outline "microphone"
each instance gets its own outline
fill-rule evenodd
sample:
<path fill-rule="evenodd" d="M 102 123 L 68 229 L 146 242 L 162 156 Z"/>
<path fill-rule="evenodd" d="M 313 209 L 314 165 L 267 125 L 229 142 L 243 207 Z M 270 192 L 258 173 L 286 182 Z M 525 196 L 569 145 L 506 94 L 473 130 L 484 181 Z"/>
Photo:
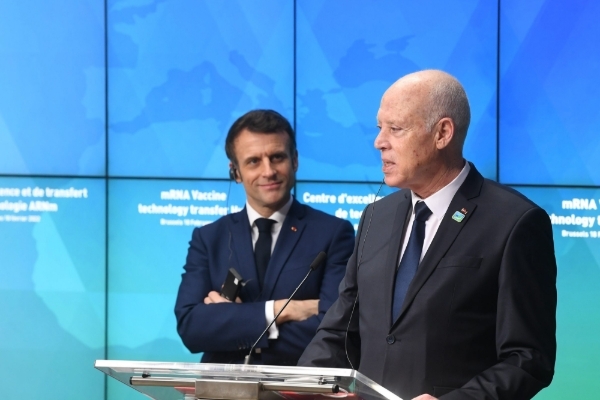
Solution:
<path fill-rule="evenodd" d="M 304 278 L 296 288 L 283 306 L 267 327 L 261 334 L 256 341 L 252 346 L 248 354 L 244 359 L 244 365 L 248 365 L 252 354 L 252 352 L 258 343 L 268 331 L 275 322 L 284 309 L 285 309 L 296 293 L 302 286 L 311 273 L 319 267 L 325 260 L 327 256 L 325 252 L 321 251 L 311 263 L 308 272 Z"/>

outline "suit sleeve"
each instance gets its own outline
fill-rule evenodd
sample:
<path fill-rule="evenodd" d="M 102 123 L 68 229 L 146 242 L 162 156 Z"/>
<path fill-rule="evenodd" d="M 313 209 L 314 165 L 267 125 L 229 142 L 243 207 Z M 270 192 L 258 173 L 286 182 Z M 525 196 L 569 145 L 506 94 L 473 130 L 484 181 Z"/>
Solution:
<path fill-rule="evenodd" d="M 474 377 L 461 388 L 439 398 L 444 400 L 473 399 L 530 399 L 540 390 L 549 385 L 553 377 L 556 352 L 556 277 L 557 271 L 552 234 L 552 228 L 547 214 L 539 208 L 533 208 L 524 213 L 515 226 L 508 238 L 502 259 L 498 279 L 498 293 L 496 331 L 496 349 L 499 362 L 495 365 Z"/>
<path fill-rule="evenodd" d="M 330 238 L 329 244 L 326 250 L 327 258 L 319 292 L 319 314 L 302 321 L 292 321 L 279 325 L 279 338 L 270 344 L 279 353 L 285 353 L 297 360 L 315 334 L 328 309 L 333 305 L 338 296 L 338 287 L 343 278 L 346 265 L 354 246 L 354 229 L 348 221 L 338 219 L 338 223 Z"/>
<path fill-rule="evenodd" d="M 175 310 L 177 321 L 177 330 L 185 346 L 193 353 L 208 351 L 229 351 L 249 349 L 266 327 L 265 312 L 265 302 L 233 303 L 204 304 L 204 299 L 211 290 L 220 291 L 220 286 L 214 286 L 210 271 L 216 270 L 209 265 L 209 246 L 202 236 L 202 230 L 196 228 L 193 233 L 176 301 Z"/>
<path fill-rule="evenodd" d="M 303 353 L 298 363 L 299 366 L 336 368 L 351 368 L 358 369 L 360 354 L 360 341 L 358 319 L 359 309 L 357 278 L 357 255 L 361 242 L 361 235 L 364 219 L 367 212 L 363 212 L 357 235 L 353 253 L 348 261 L 344 278 L 339 285 L 339 296 L 327 312 L 318 328 L 317 333 Z"/>

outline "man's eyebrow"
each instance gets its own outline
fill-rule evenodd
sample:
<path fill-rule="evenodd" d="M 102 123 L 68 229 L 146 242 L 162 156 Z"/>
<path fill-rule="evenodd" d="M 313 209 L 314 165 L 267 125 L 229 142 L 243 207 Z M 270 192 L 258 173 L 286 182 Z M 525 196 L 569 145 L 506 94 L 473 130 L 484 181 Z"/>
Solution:
<path fill-rule="evenodd" d="M 254 156 L 256 155 L 251 155 L 249 156 L 248 156 L 242 159 L 241 160 L 242 163 L 247 162 L 249 161 L 258 159 L 260 157 Z"/>

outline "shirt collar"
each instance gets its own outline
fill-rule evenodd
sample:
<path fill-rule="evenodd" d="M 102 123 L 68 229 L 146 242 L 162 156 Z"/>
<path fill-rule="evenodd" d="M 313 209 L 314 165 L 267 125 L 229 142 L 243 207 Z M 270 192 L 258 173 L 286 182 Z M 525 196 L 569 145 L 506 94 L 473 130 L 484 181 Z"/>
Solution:
<path fill-rule="evenodd" d="M 470 166 L 469 162 L 465 162 L 465 165 L 459 174 L 455 178 L 455 179 L 441 189 L 424 200 L 418 196 L 418 195 L 411 191 L 413 211 L 417 201 L 424 201 L 429 209 L 431 210 L 435 218 L 442 219 L 446 212 L 454 196 L 465 180 L 470 170 Z"/>
<path fill-rule="evenodd" d="M 288 212 L 291 207 L 293 200 L 293 196 L 290 195 L 290 197 L 286 204 L 277 211 L 267 218 L 276 221 L 276 223 L 283 223 Z M 248 218 L 251 226 L 253 226 L 256 219 L 261 218 L 265 218 L 256 211 L 256 210 L 251 207 L 247 200 L 246 202 L 246 206 Z"/>

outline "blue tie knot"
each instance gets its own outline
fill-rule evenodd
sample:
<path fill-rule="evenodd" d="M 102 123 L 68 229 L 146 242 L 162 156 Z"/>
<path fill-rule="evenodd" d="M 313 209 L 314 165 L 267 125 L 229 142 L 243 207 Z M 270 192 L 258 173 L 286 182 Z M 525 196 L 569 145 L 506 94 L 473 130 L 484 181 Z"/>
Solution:
<path fill-rule="evenodd" d="M 421 201 L 420 201 L 415 204 L 415 219 L 419 221 L 427 221 L 430 216 L 431 216 L 432 212 L 427 206 L 425 202 Z"/>

